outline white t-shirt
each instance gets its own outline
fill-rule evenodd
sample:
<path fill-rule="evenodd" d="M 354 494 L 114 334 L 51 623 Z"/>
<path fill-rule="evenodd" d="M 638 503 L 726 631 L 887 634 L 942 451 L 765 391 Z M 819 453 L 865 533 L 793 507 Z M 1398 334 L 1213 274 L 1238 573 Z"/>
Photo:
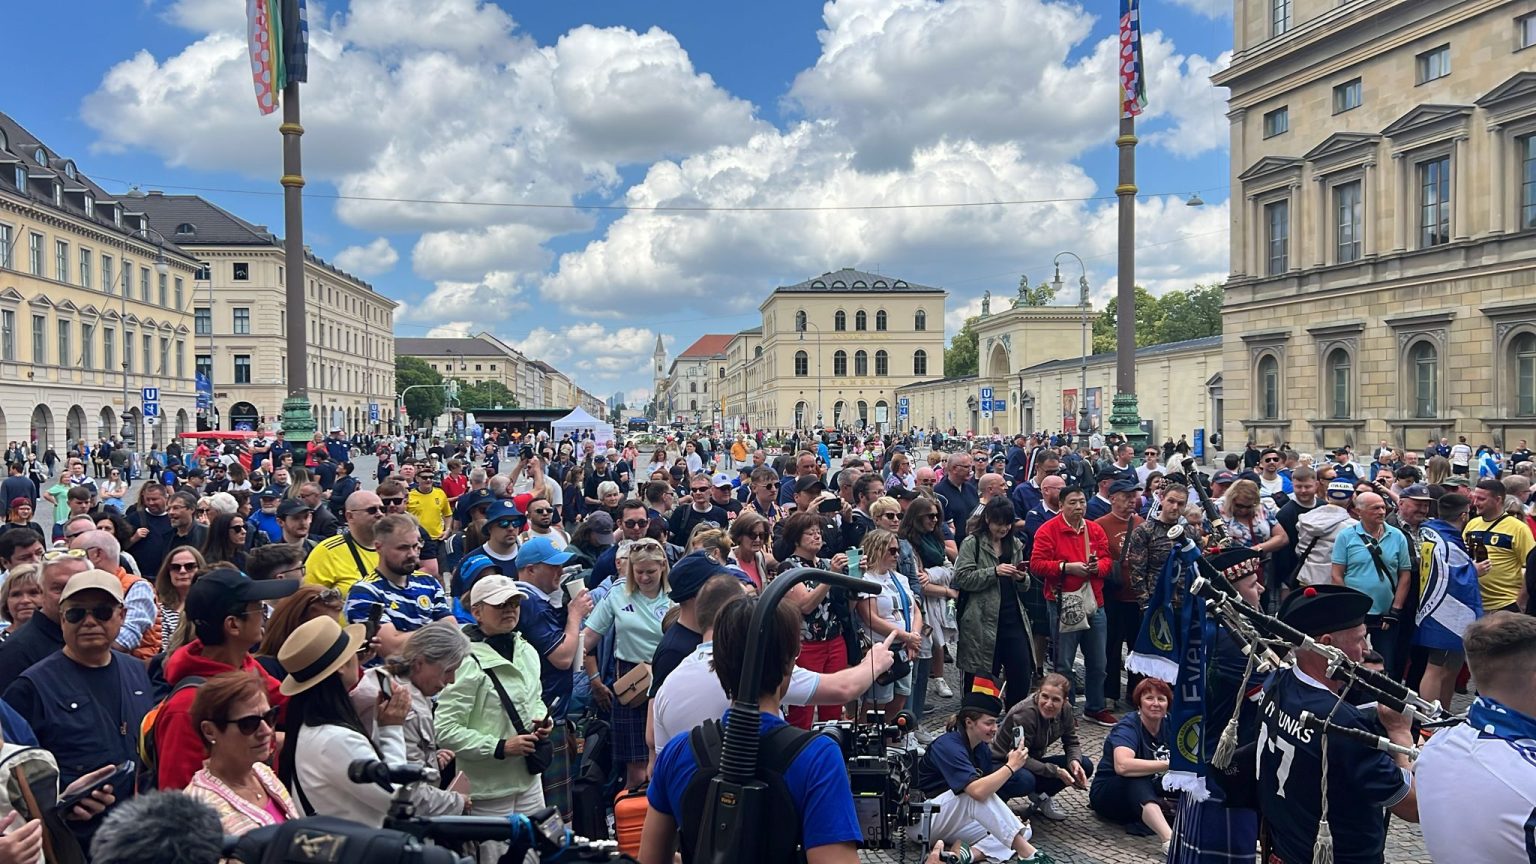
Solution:
<path fill-rule="evenodd" d="M 1465 466 L 1469 464 L 1472 456 L 1472 450 L 1469 445 L 1462 443 L 1457 443 L 1451 447 L 1450 456 L 1449 458 L 1453 465 Z"/>
<path fill-rule="evenodd" d="M 1528 750 L 1524 753 L 1506 739 L 1482 735 L 1479 730 L 1463 725 L 1439 731 L 1424 747 L 1415 767 L 1421 828 L 1430 858 L 1437 862 L 1530 862 L 1526 842 L 1527 831 L 1536 819 L 1536 767 Z"/>
<path fill-rule="evenodd" d="M 668 676 L 651 702 L 653 733 L 656 754 L 677 735 L 690 730 L 707 720 L 722 718 L 731 704 L 712 667 L 712 642 L 704 642 Z M 783 704 L 794 706 L 812 704 L 820 682 L 821 674 L 795 666 Z"/>
<path fill-rule="evenodd" d="M 875 602 L 877 616 L 900 630 L 906 630 L 906 618 L 903 613 L 902 597 L 906 596 L 907 608 L 911 608 L 912 600 L 906 586 L 898 585 L 898 580 L 906 580 L 898 573 L 883 573 L 865 572 L 861 577 L 882 585 L 882 592 L 872 598 Z M 875 633 L 868 623 L 864 623 L 864 629 L 873 641 L 882 641 L 884 636 Z"/>
<path fill-rule="evenodd" d="M 564 534 L 551 528 L 550 530 L 544 533 L 537 532 L 530 528 L 524 534 L 523 540 L 535 537 L 544 537 L 548 539 L 553 547 L 557 550 L 563 550 L 567 548 L 568 542 Z"/>

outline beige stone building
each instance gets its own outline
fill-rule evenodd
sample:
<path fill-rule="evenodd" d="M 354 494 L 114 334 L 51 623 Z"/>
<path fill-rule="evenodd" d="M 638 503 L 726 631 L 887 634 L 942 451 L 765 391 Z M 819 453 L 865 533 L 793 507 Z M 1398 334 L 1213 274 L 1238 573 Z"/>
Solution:
<path fill-rule="evenodd" d="M 1473 442 L 1536 439 L 1536 5 L 1528 0 L 1240 0 L 1235 5 L 1235 56 L 1214 82 L 1230 88 L 1232 191 L 1231 273 L 1223 310 L 1224 419 L 1229 446 L 1248 437 L 1313 449 L 1385 439 L 1420 448 L 1428 436 L 1464 434 Z"/>
<path fill-rule="evenodd" d="M 0 441 L 33 441 L 40 453 L 51 447 L 61 455 L 72 442 L 122 434 L 139 448 L 161 447 L 178 432 L 194 430 L 196 403 L 191 357 L 191 301 L 198 261 L 169 238 L 155 236 L 137 199 L 111 195 L 81 172 L 73 161 L 47 146 L 10 117 L 0 113 Z M 140 394 L 146 386 L 159 389 L 158 415 L 145 422 Z"/>
<path fill-rule="evenodd" d="M 580 387 L 569 377 L 544 361 L 531 359 L 505 341 L 488 332 L 482 332 L 474 336 L 457 337 L 395 338 L 394 345 L 395 354 L 419 358 L 446 379 L 456 379 L 472 384 L 487 381 L 499 382 L 514 394 L 521 408 L 563 408 L 580 407 L 597 417 L 607 416 L 604 401 Z"/>
<path fill-rule="evenodd" d="M 706 426 L 722 422 L 724 401 L 727 390 L 727 347 L 734 338 L 731 334 L 704 334 L 678 355 L 668 367 L 661 391 L 664 395 L 660 402 L 663 407 L 659 414 L 668 423 L 678 422 L 699 426 Z"/>
<path fill-rule="evenodd" d="M 212 408 L 198 413 L 199 428 L 248 429 L 279 424 L 286 392 L 286 269 L 283 242 L 264 226 L 253 224 L 196 195 L 167 195 L 154 190 L 138 201 L 151 226 L 201 261 L 190 295 L 196 371 L 212 381 Z M 308 320 L 308 394 L 319 431 L 339 427 L 348 434 L 386 430 L 391 419 L 394 381 L 393 314 L 398 304 L 365 282 L 306 251 L 305 279 Z"/>

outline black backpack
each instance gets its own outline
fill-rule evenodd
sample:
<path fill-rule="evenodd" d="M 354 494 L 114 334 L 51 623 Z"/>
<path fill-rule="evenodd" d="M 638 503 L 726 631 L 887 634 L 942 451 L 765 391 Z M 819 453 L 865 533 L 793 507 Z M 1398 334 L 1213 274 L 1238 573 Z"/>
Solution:
<path fill-rule="evenodd" d="M 766 812 L 759 816 L 763 829 L 758 832 L 765 842 L 760 860 L 778 862 L 806 862 L 806 857 L 802 844 L 801 813 L 784 779 L 785 773 L 796 757 L 818 734 L 789 725 L 776 727 L 760 738 L 756 777 L 766 784 L 770 793 Z M 687 864 L 694 861 L 700 829 L 714 831 L 713 827 L 701 825 L 711 780 L 719 774 L 719 763 L 724 741 L 724 729 L 720 721 L 710 720 L 691 730 L 689 741 L 697 766 L 696 772 L 685 789 L 679 822 L 683 860 Z"/>

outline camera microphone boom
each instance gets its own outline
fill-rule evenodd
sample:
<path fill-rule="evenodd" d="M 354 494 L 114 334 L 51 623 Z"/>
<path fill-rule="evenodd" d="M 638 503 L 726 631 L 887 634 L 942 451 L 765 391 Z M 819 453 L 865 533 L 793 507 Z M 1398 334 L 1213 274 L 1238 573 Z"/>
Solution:
<path fill-rule="evenodd" d="M 360 784 L 375 783 L 391 792 L 393 784 L 402 784 L 418 782 L 437 783 L 440 777 L 436 770 L 424 766 L 410 765 L 391 766 L 379 760 L 365 759 L 351 761 L 347 770 L 348 779 L 352 782 Z"/>

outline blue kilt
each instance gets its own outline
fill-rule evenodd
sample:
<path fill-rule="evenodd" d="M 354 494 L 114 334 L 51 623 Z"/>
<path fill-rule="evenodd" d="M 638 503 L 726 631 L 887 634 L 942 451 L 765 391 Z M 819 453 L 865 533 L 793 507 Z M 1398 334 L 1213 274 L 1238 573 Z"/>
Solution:
<path fill-rule="evenodd" d="M 1173 826 L 1173 837 L 1166 864 L 1253 864 L 1257 860 L 1258 816 L 1255 810 L 1243 808 L 1227 808 L 1218 792 L 1205 802 L 1195 802 L 1187 793 L 1180 796 Z"/>

